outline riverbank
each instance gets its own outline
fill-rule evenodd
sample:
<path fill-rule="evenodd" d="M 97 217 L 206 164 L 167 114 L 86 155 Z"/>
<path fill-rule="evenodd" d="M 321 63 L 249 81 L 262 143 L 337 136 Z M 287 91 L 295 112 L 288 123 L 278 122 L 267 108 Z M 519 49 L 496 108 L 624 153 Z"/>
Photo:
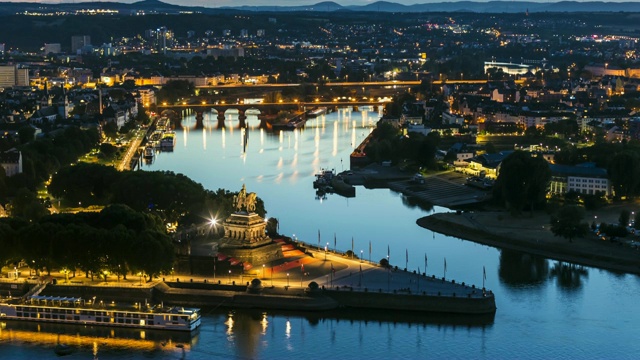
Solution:
<path fill-rule="evenodd" d="M 589 233 L 586 237 L 574 239 L 570 242 L 564 238 L 554 236 L 550 229 L 549 223 L 550 217 L 545 213 L 524 214 L 518 217 L 513 217 L 508 212 L 490 211 L 484 212 L 466 212 L 462 213 L 454 212 L 434 214 L 417 220 L 417 224 L 422 227 L 436 232 L 499 248 L 525 252 L 553 259 L 620 272 L 640 274 L 640 252 L 627 246 L 598 239 L 593 233 Z M 614 222 L 608 219 L 617 216 L 613 210 L 600 212 L 600 220 Z"/>

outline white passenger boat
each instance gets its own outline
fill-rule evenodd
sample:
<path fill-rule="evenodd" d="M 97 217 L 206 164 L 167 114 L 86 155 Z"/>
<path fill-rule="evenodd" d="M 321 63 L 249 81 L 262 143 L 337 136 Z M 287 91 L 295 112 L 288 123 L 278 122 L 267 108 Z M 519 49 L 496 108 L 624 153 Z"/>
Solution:
<path fill-rule="evenodd" d="M 97 302 L 93 299 L 87 300 L 80 298 L 45 296 L 33 296 L 26 300 L 14 300 L 0 302 L 0 320 L 19 320 L 86 325 L 107 326 L 164 330 L 189 331 L 195 330 L 201 323 L 200 309 L 196 308 L 170 307 L 161 307 L 138 304 L 131 306 L 118 306 L 114 303 Z"/>

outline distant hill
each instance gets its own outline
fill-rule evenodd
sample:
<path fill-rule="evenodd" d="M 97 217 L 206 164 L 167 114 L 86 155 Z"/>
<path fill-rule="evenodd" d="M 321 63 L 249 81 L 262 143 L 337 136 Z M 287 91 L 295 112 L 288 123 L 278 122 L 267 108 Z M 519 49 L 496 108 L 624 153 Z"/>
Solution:
<path fill-rule="evenodd" d="M 57 3 L 0 2 L 0 15 L 6 15 L 27 12 L 66 11 L 71 12 L 82 9 L 109 9 L 118 10 L 122 15 L 136 12 L 177 14 L 183 12 L 197 12 L 205 14 L 210 14 L 233 11 L 274 12 L 299 12 L 303 11 L 326 12 L 349 11 L 376 12 L 465 12 L 488 13 L 557 12 L 640 12 L 640 2 L 608 2 L 598 1 L 584 2 L 570 1 L 550 2 L 514 1 L 491 1 L 487 2 L 459 1 L 428 3 L 405 5 L 387 1 L 381 1 L 359 6 L 344 6 L 332 1 L 328 1 L 305 5 L 287 6 L 252 6 L 246 5 L 218 7 L 185 6 L 169 4 L 158 0 L 145 0 L 129 4 L 114 2 L 79 2 Z"/>

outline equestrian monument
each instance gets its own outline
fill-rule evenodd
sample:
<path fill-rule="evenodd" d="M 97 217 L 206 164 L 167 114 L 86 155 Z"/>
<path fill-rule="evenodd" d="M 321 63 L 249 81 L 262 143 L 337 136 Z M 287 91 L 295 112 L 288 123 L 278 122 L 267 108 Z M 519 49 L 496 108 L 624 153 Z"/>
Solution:
<path fill-rule="evenodd" d="M 244 183 L 242 188 L 238 194 L 234 196 L 233 205 L 235 211 L 227 219 L 223 224 L 224 230 L 224 236 L 220 241 L 219 252 L 223 254 L 237 259 L 244 263 L 249 263 L 254 266 L 266 263 L 283 257 L 281 246 L 273 241 L 266 233 L 266 220 L 255 212 L 257 197 L 256 193 L 247 193 Z"/>

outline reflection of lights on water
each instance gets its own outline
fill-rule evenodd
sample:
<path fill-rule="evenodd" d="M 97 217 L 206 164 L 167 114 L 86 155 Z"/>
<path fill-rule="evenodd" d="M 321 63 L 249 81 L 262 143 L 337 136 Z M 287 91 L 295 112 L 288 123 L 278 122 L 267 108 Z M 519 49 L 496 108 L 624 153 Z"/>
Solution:
<path fill-rule="evenodd" d="M 221 132 L 221 146 L 223 149 L 226 148 L 226 128 L 223 128 Z"/>
<path fill-rule="evenodd" d="M 262 335 L 265 335 L 268 327 L 268 321 L 267 314 L 265 313 L 263 313 L 263 316 L 261 321 L 262 329 Z"/>
<path fill-rule="evenodd" d="M 296 168 L 298 161 L 298 155 L 297 151 L 294 155 L 293 159 L 291 163 L 292 167 Z"/>
<path fill-rule="evenodd" d="M 351 145 L 354 149 L 357 145 L 356 140 L 356 131 L 355 120 L 354 122 L 354 126 L 352 127 L 351 138 Z"/>
<path fill-rule="evenodd" d="M 294 150 L 298 151 L 299 137 L 300 133 L 298 129 L 294 129 Z"/>
<path fill-rule="evenodd" d="M 202 131 L 203 149 L 206 150 L 207 146 L 207 133 L 206 131 Z M 185 148 L 186 146 L 186 139 L 185 141 Z"/>
<path fill-rule="evenodd" d="M 144 339 L 143 340 L 146 338 L 146 334 L 144 330 L 143 329 L 140 333 L 140 339 Z"/>
<path fill-rule="evenodd" d="M 282 172 L 280 173 L 276 176 L 276 177 L 274 181 L 276 183 L 281 183 L 283 178 L 284 178 L 284 174 Z"/>
<path fill-rule="evenodd" d="M 261 128 L 260 131 L 260 145 L 263 146 L 264 146 L 265 138 L 265 133 L 263 128 Z"/>
<path fill-rule="evenodd" d="M 279 169 L 281 169 L 283 166 L 283 159 L 284 158 L 280 157 L 277 163 L 277 166 L 275 166 Z"/>
<path fill-rule="evenodd" d="M 333 138 L 332 136 L 333 143 L 332 152 L 332 156 L 336 156 L 338 152 L 338 133 L 339 131 L 338 126 L 338 122 L 334 122 L 333 133 Z"/>
<path fill-rule="evenodd" d="M 146 335 L 144 331 L 139 335 L 139 339 L 134 338 L 116 337 L 112 330 L 108 336 L 94 336 L 77 333 L 71 334 L 47 332 L 43 332 L 39 325 L 36 331 L 21 330 L 8 328 L 6 323 L 0 323 L 0 343 L 6 343 L 13 342 L 35 344 L 46 346 L 53 346 L 59 343 L 67 344 L 79 347 L 92 348 L 93 356 L 97 357 L 100 346 L 104 347 L 143 351 L 150 351 L 157 348 L 158 342 L 145 339 Z M 191 345 L 187 342 L 184 346 L 188 349 Z"/>
<path fill-rule="evenodd" d="M 227 335 L 233 335 L 233 329 L 234 321 L 231 313 L 229 316 L 226 322 L 225 321 L 225 326 L 226 324 L 228 328 L 227 331 Z"/>
<path fill-rule="evenodd" d="M 287 338 L 289 338 L 291 335 L 291 324 L 289 320 L 287 320 L 286 324 L 285 333 Z"/>

